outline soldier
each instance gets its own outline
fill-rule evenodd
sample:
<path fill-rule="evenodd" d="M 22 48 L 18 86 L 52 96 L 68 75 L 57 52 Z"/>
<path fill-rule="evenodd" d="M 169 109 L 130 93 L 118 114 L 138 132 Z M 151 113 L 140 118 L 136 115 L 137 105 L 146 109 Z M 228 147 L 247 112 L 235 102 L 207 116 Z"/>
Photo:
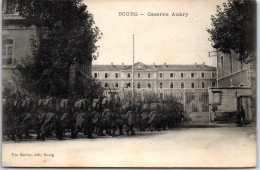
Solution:
<path fill-rule="evenodd" d="M 150 118 L 149 117 L 151 110 L 151 108 L 149 104 L 146 104 L 146 109 L 145 107 L 144 111 L 141 116 L 142 116 L 142 120 L 143 130 L 144 132 L 148 124 L 148 122 Z"/>
<path fill-rule="evenodd" d="M 115 133 L 117 129 L 117 119 L 118 109 L 117 111 L 116 107 L 114 103 L 111 116 L 111 123 L 112 133 L 112 137 L 116 137 Z"/>
<path fill-rule="evenodd" d="M 85 128 L 84 128 L 88 137 L 88 138 L 92 138 L 92 134 L 94 131 L 94 127 L 92 121 L 94 117 L 93 113 L 92 115 L 92 110 L 91 105 L 89 105 L 86 113 L 85 122 Z"/>
<path fill-rule="evenodd" d="M 127 134 L 129 137 L 129 131 L 131 131 L 131 135 L 135 135 L 134 131 L 133 127 L 134 129 L 134 122 L 135 124 L 134 119 L 134 113 L 132 111 L 128 111 L 126 115 L 127 125 L 128 126 L 127 129 Z"/>
<path fill-rule="evenodd" d="M 104 129 L 103 125 L 104 127 L 103 122 L 103 115 L 104 117 L 103 109 L 102 100 L 103 102 L 103 97 L 100 97 L 99 100 L 97 110 L 99 114 L 98 122 L 97 123 L 97 127 L 98 135 L 101 136 L 105 136 L 103 133 L 103 127 Z"/>
<path fill-rule="evenodd" d="M 98 134 L 98 130 L 99 120 L 100 115 L 98 111 L 99 101 L 99 99 L 94 99 L 92 105 L 93 110 L 92 114 L 93 116 L 92 123 L 94 127 L 94 133 Z"/>
<path fill-rule="evenodd" d="M 44 140 L 45 140 L 45 136 L 46 137 L 48 138 L 52 136 L 51 131 L 53 129 L 55 118 L 54 109 L 55 103 L 53 102 L 55 102 L 54 98 L 48 97 L 48 98 L 44 100 L 45 116 L 45 118 L 41 121 L 43 121 L 41 125 L 41 139 Z"/>
<path fill-rule="evenodd" d="M 24 116 L 22 124 L 23 124 L 23 131 L 25 135 L 24 139 L 25 137 L 25 139 L 29 139 L 33 137 L 29 135 L 29 130 L 32 118 L 32 114 L 33 114 L 32 112 L 34 111 L 33 106 L 34 104 L 32 99 L 31 98 L 27 98 L 26 101 L 24 108 L 25 108 L 24 111 Z"/>
<path fill-rule="evenodd" d="M 54 98 L 54 102 L 53 111 L 55 114 L 55 126 L 56 136 L 58 140 L 63 140 L 63 137 L 65 137 L 64 133 L 65 127 L 63 123 L 66 116 L 64 113 L 64 109 L 61 106 L 61 101 L 60 99 L 56 99 L 56 101 Z"/>
<path fill-rule="evenodd" d="M 150 125 L 150 129 L 152 133 L 153 131 L 153 130 L 155 127 L 156 119 L 157 115 L 156 111 L 152 111 L 149 116 L 149 120 L 148 123 Z"/>
<path fill-rule="evenodd" d="M 76 119 L 75 130 L 76 128 L 75 132 L 75 136 L 77 139 L 77 134 L 83 130 L 84 130 L 85 116 L 86 116 L 84 112 L 84 108 L 83 104 L 81 100 L 80 100 L 76 102 L 75 105 L 74 109 L 76 110 Z"/>
<path fill-rule="evenodd" d="M 139 105 L 138 103 L 136 112 L 135 116 L 136 128 L 137 126 L 140 130 L 141 132 L 141 121 L 142 107 L 140 103 Z"/>
<path fill-rule="evenodd" d="M 123 109 L 122 111 L 119 107 L 118 109 L 117 122 L 119 131 L 119 135 L 124 135 L 123 131 L 124 119 L 122 113 L 123 115 Z"/>
<path fill-rule="evenodd" d="M 245 111 L 242 105 L 240 109 L 241 121 L 241 125 L 244 126 L 245 126 Z"/>
<path fill-rule="evenodd" d="M 163 130 L 167 130 L 166 129 L 168 122 L 168 114 L 166 110 L 166 105 L 165 107 L 164 102 L 161 109 L 161 117 L 162 121 L 160 122 L 162 122 L 162 126 Z"/>
<path fill-rule="evenodd" d="M 36 132 L 37 138 L 35 139 L 41 139 L 41 125 L 43 124 L 43 120 L 45 115 L 45 110 L 43 104 L 43 100 L 41 99 L 39 100 L 37 100 L 39 101 L 35 103 L 35 111 L 32 120 L 33 118 L 33 127 Z"/>
<path fill-rule="evenodd" d="M 14 107 L 15 97 L 14 95 L 10 95 L 10 97 L 9 97 L 3 101 L 3 132 L 5 136 L 6 134 L 6 139 L 8 139 L 15 140 L 16 129 L 15 124 L 16 116 Z"/>
<path fill-rule="evenodd" d="M 210 116 L 211 120 L 210 118 L 211 123 L 212 121 L 213 123 L 216 118 L 216 113 L 215 113 L 217 110 L 217 106 L 215 105 L 213 105 L 211 106 L 212 110 L 211 108 L 212 112 L 209 113 L 211 113 Z"/>
<path fill-rule="evenodd" d="M 107 136 L 108 135 L 111 135 L 112 137 L 111 130 L 111 125 L 112 115 L 110 109 L 105 109 L 102 115 L 102 123 L 103 127 L 106 131 Z"/>
<path fill-rule="evenodd" d="M 162 111 L 160 106 L 158 102 L 156 111 L 157 115 L 155 119 L 155 127 L 157 131 L 160 131 L 160 129 L 162 122 Z"/>

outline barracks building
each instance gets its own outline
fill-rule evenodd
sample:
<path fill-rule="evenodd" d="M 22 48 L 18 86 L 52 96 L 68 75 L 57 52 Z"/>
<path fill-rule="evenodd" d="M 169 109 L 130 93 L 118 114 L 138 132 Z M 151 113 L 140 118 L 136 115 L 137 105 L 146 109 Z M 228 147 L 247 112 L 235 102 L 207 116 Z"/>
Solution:
<path fill-rule="evenodd" d="M 211 66 L 205 65 L 205 63 L 201 64 L 187 65 L 171 65 L 166 63 L 162 65 L 152 64 L 154 65 L 148 65 L 138 62 L 134 64 L 134 90 L 137 95 L 143 100 L 147 95 L 155 95 L 163 100 L 167 95 L 173 95 L 179 97 L 184 100 L 186 105 L 185 109 L 191 112 L 204 112 L 208 111 L 208 87 L 216 87 L 216 68 Z M 96 79 L 100 81 L 105 90 L 105 96 L 111 96 L 109 92 L 114 91 L 118 93 L 122 98 L 126 95 L 130 95 L 132 91 L 132 65 L 114 65 L 112 62 L 111 65 L 92 65 L 92 76 Z"/>

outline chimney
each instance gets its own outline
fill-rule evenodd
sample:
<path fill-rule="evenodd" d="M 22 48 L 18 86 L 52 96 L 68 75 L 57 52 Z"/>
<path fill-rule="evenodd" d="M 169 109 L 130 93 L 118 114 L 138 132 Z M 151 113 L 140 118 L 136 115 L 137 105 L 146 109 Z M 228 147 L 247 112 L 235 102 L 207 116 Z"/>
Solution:
<path fill-rule="evenodd" d="M 198 67 L 197 63 L 195 61 L 195 67 Z"/>
<path fill-rule="evenodd" d="M 166 63 L 164 63 L 164 67 L 167 67 Z"/>
<path fill-rule="evenodd" d="M 203 65 L 204 68 L 205 66 L 205 62 L 204 61 L 202 65 Z"/>
<path fill-rule="evenodd" d="M 113 63 L 112 61 L 110 67 L 113 68 L 114 66 L 113 67 Z"/>

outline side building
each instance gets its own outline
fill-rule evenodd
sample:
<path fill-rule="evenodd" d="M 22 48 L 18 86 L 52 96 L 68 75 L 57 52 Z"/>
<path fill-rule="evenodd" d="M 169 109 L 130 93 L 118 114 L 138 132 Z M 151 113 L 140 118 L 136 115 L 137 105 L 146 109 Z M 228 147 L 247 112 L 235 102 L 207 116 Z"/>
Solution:
<path fill-rule="evenodd" d="M 186 105 L 185 108 L 188 112 L 196 112 L 200 111 L 203 112 L 208 111 L 208 87 L 216 87 L 216 68 L 211 66 L 205 65 L 205 63 L 201 64 L 187 65 L 171 65 L 167 64 L 159 65 L 154 64 L 152 65 L 146 65 L 142 63 L 138 62 L 134 64 L 134 89 L 136 96 L 145 101 L 148 96 L 155 96 L 162 99 L 166 98 L 168 96 L 174 96 L 179 98 Z M 111 65 L 92 65 L 92 76 L 96 79 L 100 81 L 105 89 L 104 95 L 109 97 L 112 91 L 116 92 L 123 98 L 131 97 L 132 89 L 132 65 L 114 65 L 112 62 Z"/>
<path fill-rule="evenodd" d="M 253 62 L 249 63 L 245 63 L 238 60 L 239 57 L 237 53 L 231 52 L 230 54 L 226 54 L 221 52 L 217 52 L 217 87 L 209 87 L 209 100 L 210 104 L 215 105 L 217 110 L 216 113 L 216 120 L 221 120 L 225 119 L 229 121 L 235 120 L 235 116 L 238 110 L 243 106 L 246 114 L 246 121 L 256 121 L 256 66 Z"/>
<path fill-rule="evenodd" d="M 19 64 L 23 64 L 27 62 L 32 60 L 32 55 L 31 40 L 37 39 L 36 29 L 35 25 L 28 28 L 22 26 L 23 18 L 19 15 L 18 6 L 15 0 L 3 0 L 2 5 L 2 86 L 3 98 L 10 93 L 14 93 L 18 90 L 21 92 L 25 92 L 20 85 L 21 80 L 21 76 L 17 66 Z M 82 75 L 82 77 L 91 77 L 92 60 L 87 60 L 82 63 L 77 63 L 71 66 L 70 73 L 70 85 L 73 86 L 75 85 L 75 79 L 77 74 Z"/>
<path fill-rule="evenodd" d="M 31 41 L 36 35 L 36 28 L 34 27 L 27 28 L 20 26 L 23 19 L 19 14 L 18 10 L 17 5 L 14 0 L 4 0 L 2 4 L 2 62 L 2 83 L 3 97 L 7 93 L 16 91 L 17 89 L 23 91 L 19 87 L 20 76 L 17 67 L 17 63 L 22 63 L 22 59 L 28 59 L 32 55 L 31 46 Z"/>

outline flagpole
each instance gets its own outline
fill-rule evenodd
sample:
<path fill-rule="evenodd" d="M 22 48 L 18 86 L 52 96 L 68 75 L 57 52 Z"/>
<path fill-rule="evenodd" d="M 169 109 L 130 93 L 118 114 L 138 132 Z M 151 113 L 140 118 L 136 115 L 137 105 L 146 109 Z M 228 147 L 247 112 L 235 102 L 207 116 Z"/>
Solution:
<path fill-rule="evenodd" d="M 133 35 L 133 58 L 132 71 L 132 104 L 134 104 L 134 33 Z"/>

